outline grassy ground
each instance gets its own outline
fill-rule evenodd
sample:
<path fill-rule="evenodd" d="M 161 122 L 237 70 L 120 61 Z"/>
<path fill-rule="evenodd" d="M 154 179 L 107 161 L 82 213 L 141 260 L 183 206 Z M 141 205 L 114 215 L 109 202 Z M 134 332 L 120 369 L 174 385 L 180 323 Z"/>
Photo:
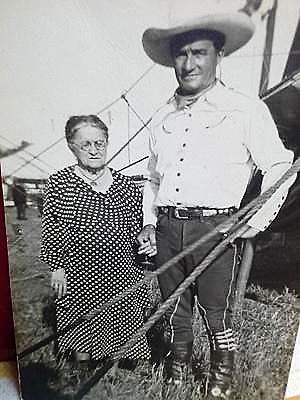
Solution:
<path fill-rule="evenodd" d="M 298 297 L 284 286 L 289 285 L 293 290 L 293 276 L 286 280 L 299 262 L 300 250 L 292 246 L 295 253 L 291 259 L 280 246 L 262 248 L 256 255 L 252 276 L 253 283 L 249 285 L 243 305 L 236 313 L 234 322 L 239 335 L 239 350 L 237 354 L 234 381 L 234 391 L 230 400 L 283 400 L 299 317 Z M 28 208 L 28 221 L 16 222 L 14 209 L 7 209 L 7 227 L 10 251 L 10 262 L 17 345 L 19 352 L 52 333 L 53 315 L 53 302 L 47 267 L 38 260 L 40 219 L 36 209 Z M 161 367 L 154 369 L 150 363 L 141 361 L 135 370 L 118 369 L 115 375 L 107 374 L 94 385 L 88 393 L 83 396 L 83 400 L 126 399 L 144 400 L 157 399 L 173 400 L 200 399 L 199 384 L 194 374 L 205 373 L 208 368 L 208 346 L 205 331 L 200 317 L 196 313 L 194 322 L 195 338 L 193 364 L 185 385 L 180 388 L 166 388 L 162 383 L 162 374 Z M 56 360 L 53 343 L 24 358 L 20 363 L 23 386 L 23 399 L 28 400 L 61 400 L 68 399 L 69 395 L 76 394 L 84 382 L 91 378 L 95 371 L 88 372 L 75 370 L 69 362 L 59 367 Z"/>

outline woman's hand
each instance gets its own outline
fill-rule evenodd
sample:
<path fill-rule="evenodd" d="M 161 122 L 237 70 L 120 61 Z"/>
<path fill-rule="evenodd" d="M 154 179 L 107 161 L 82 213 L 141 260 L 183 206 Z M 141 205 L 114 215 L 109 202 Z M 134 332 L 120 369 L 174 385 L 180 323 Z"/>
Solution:
<path fill-rule="evenodd" d="M 64 268 L 61 268 L 57 270 L 52 272 L 51 277 L 51 287 L 53 288 L 59 299 L 66 295 L 67 289 L 67 282 Z"/>
<path fill-rule="evenodd" d="M 148 256 L 152 257 L 157 254 L 156 238 L 154 225 L 145 225 L 137 237 L 137 240 L 139 244 L 138 253 L 139 254 L 144 254 Z"/>

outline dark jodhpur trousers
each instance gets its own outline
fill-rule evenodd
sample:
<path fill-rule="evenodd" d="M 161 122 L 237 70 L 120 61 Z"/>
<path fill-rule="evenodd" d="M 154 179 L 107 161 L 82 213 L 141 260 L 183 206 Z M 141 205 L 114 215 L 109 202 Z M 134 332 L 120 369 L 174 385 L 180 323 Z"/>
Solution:
<path fill-rule="evenodd" d="M 228 247 L 197 279 L 195 283 L 188 288 L 168 311 L 167 316 L 169 323 L 171 343 L 193 341 L 192 324 L 192 317 L 195 300 L 205 322 L 208 333 L 213 334 L 231 328 L 231 299 L 235 284 L 237 272 L 237 247 L 234 243 Z M 226 219 L 226 215 L 219 215 L 188 220 L 177 219 L 167 214 L 158 215 L 157 230 L 157 244 L 158 248 L 157 261 L 158 267 L 176 255 L 188 246 L 209 232 Z M 171 267 L 159 277 L 159 283 L 163 299 L 167 298 L 187 276 L 223 238 L 222 234 L 218 234 Z"/>

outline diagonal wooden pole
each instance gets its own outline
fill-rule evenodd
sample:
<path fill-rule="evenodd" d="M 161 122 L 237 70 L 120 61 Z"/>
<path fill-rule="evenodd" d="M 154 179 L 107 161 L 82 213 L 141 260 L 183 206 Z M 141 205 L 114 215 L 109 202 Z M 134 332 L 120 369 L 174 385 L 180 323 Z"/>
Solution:
<path fill-rule="evenodd" d="M 247 239 L 244 246 L 242 258 L 240 265 L 239 270 L 236 287 L 236 295 L 234 301 L 234 312 L 238 311 L 241 307 L 243 303 L 245 293 L 247 284 L 249 277 L 252 264 L 254 256 L 254 239 Z"/>

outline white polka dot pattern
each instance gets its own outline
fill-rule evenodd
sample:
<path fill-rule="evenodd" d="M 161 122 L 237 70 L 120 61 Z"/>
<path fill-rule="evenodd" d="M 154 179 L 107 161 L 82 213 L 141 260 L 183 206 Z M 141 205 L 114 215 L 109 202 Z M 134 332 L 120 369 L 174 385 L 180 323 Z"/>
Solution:
<path fill-rule="evenodd" d="M 58 329 L 62 329 L 83 315 L 99 307 L 143 278 L 143 271 L 135 261 L 134 244 L 142 223 L 141 198 L 140 191 L 131 179 L 112 170 L 113 182 L 106 194 L 98 193 L 74 173 L 74 167 L 68 167 L 49 178 L 45 192 L 42 227 L 41 259 L 49 265 L 52 271 L 62 267 L 65 268 L 67 279 L 67 295 L 56 301 L 57 309 Z M 93 359 L 99 359 L 110 356 L 140 328 L 143 322 L 143 311 L 147 304 L 147 290 L 145 286 L 91 320 L 82 324 L 61 337 L 58 342 L 61 351 L 73 350 L 90 353 Z M 124 357 L 136 359 L 150 357 L 146 338 L 142 337 L 139 341 Z"/>

